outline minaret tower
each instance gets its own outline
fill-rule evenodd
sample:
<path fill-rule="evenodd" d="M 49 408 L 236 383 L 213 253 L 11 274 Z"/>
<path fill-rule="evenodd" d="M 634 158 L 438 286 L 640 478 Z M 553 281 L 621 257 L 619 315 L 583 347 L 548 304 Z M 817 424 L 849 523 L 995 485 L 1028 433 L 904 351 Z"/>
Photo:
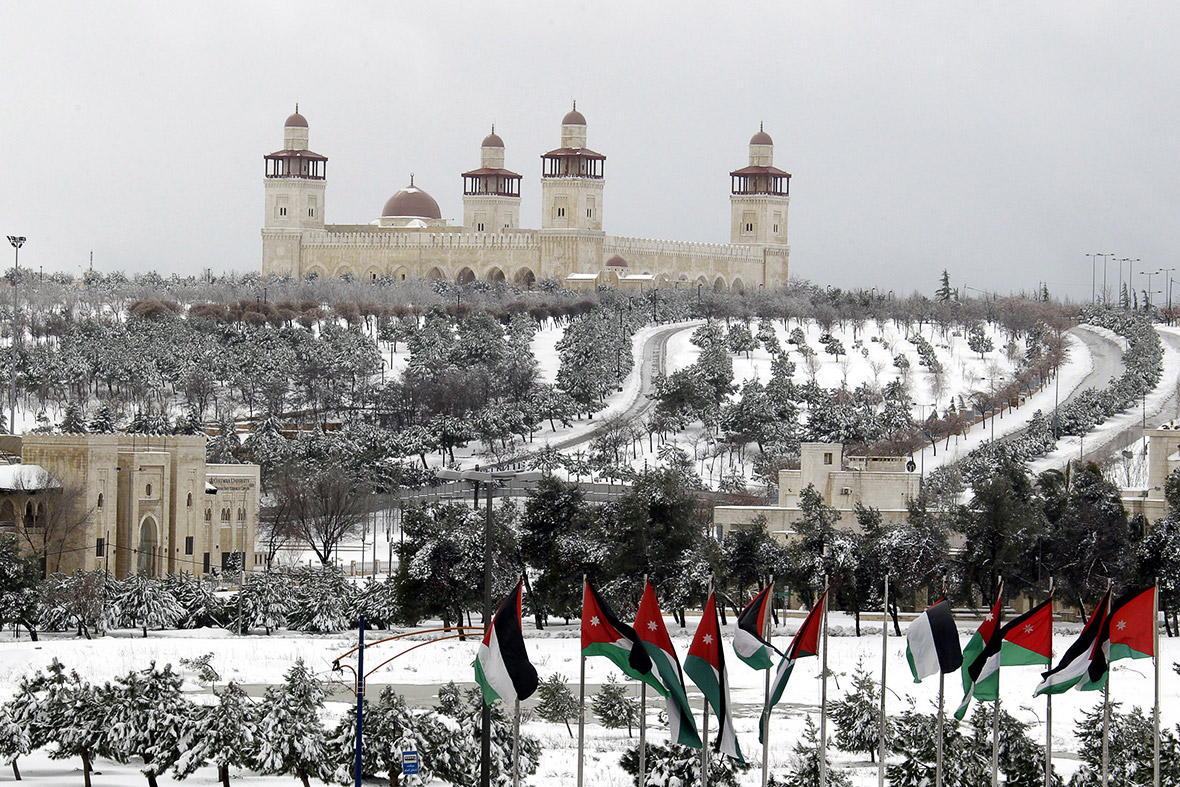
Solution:
<path fill-rule="evenodd" d="M 265 156 L 265 206 L 264 229 L 322 229 L 324 225 L 324 209 L 326 166 L 327 158 L 308 150 L 309 125 L 296 106 L 296 112 L 289 116 L 284 125 L 284 144 L 283 149 Z"/>
<path fill-rule="evenodd" d="M 491 132 L 482 142 L 480 168 L 463 174 L 464 188 L 464 228 L 478 232 L 495 232 L 519 228 L 521 175 L 504 168 L 505 156 L 503 140 L 497 135 L 493 123 Z"/>
<path fill-rule="evenodd" d="M 731 243 L 737 244 L 786 246 L 787 242 L 787 211 L 789 203 L 789 186 L 790 174 L 773 166 L 773 141 L 760 125 L 760 130 L 751 138 L 749 146 L 749 165 L 731 172 Z"/>
<path fill-rule="evenodd" d="M 577 109 L 575 101 L 573 109 L 562 119 L 561 134 L 561 147 L 543 154 L 542 197 L 543 211 L 541 229 L 561 229 L 602 230 L 602 206 L 605 156 L 586 148 L 587 136 L 586 119 Z"/>

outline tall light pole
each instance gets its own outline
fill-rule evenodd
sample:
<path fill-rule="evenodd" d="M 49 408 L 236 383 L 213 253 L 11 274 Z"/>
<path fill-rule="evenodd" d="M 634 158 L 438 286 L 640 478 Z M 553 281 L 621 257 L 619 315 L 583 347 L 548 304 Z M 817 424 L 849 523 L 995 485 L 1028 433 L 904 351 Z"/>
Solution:
<path fill-rule="evenodd" d="M 443 468 L 435 471 L 435 475 L 441 479 L 455 481 L 469 481 L 474 485 L 476 508 L 481 484 L 487 488 L 484 539 L 484 556 L 483 621 L 485 638 L 490 627 L 493 612 L 492 607 L 492 530 L 494 489 L 497 483 L 527 482 L 540 480 L 543 476 L 540 472 L 494 471 L 462 471 Z M 484 701 L 482 705 L 481 730 L 481 744 L 480 787 L 490 787 L 490 764 L 491 718 L 490 705 Z"/>
<path fill-rule="evenodd" d="M 1092 259 L 1092 282 L 1091 305 L 1096 301 L 1096 265 L 1097 257 L 1101 255 L 1095 253 L 1087 253 L 1085 256 Z"/>
<path fill-rule="evenodd" d="M 14 274 L 12 283 L 13 289 L 12 342 L 11 351 L 11 368 L 9 378 L 9 402 L 10 408 L 9 433 L 15 436 L 15 382 L 17 362 L 16 350 L 18 329 L 17 311 L 18 297 L 17 286 L 19 279 L 19 250 L 26 240 L 24 236 L 8 235 L 7 239 L 14 248 Z"/>

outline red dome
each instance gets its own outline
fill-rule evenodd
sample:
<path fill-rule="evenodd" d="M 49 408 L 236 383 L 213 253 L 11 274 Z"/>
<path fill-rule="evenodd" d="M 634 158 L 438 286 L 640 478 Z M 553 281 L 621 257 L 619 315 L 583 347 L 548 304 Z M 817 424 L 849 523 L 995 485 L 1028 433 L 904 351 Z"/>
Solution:
<path fill-rule="evenodd" d="M 579 112 L 575 108 L 565 115 L 562 121 L 562 125 L 586 125 L 586 121 L 583 115 Z"/>
<path fill-rule="evenodd" d="M 498 148 L 503 148 L 504 146 L 503 140 L 493 131 L 493 132 L 484 138 L 481 147 L 487 148 L 491 147 Z"/>
<path fill-rule="evenodd" d="M 625 268 L 629 266 L 626 260 L 619 255 L 615 254 L 604 264 L 608 267 L 620 267 Z"/>
<path fill-rule="evenodd" d="M 286 119 L 284 126 L 287 127 L 294 127 L 307 128 L 308 124 L 305 118 L 298 111 L 298 106 L 296 106 L 296 111 Z"/>
<path fill-rule="evenodd" d="M 436 201 L 426 192 L 412 184 L 394 194 L 385 204 L 382 213 L 382 217 L 411 217 L 433 219 L 441 219 L 441 211 Z"/>

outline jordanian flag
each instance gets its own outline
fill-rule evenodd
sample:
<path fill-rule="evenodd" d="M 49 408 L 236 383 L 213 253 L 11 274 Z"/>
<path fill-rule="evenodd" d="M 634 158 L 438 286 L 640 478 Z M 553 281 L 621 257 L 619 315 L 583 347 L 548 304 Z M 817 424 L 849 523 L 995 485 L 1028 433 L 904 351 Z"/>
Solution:
<path fill-rule="evenodd" d="M 1151 658 L 1154 652 L 1155 604 L 1155 587 L 1144 590 L 1136 590 L 1123 595 L 1113 603 L 1100 632 L 1098 642 L 1088 670 L 1088 680 L 1081 688 L 1085 691 L 1102 688 L 1108 676 L 1110 662 L 1125 658 Z"/>
<path fill-rule="evenodd" d="M 701 742 L 696 729 L 695 721 L 687 700 L 681 666 L 669 636 L 651 583 L 647 581 L 635 620 L 635 630 L 651 660 L 659 677 L 667 691 L 666 705 L 671 742 L 697 749 L 701 748 Z"/>
<path fill-rule="evenodd" d="M 826 589 L 808 614 L 793 638 L 786 652 L 780 661 L 772 681 L 768 710 L 772 709 L 781 698 L 796 662 L 800 658 L 817 656 L 818 650 L 818 642 L 822 624 L 822 617 L 826 602 Z M 764 742 L 764 720 L 760 719 L 760 742 Z"/>
<path fill-rule="evenodd" d="M 957 631 L 949 603 L 945 597 L 926 610 L 913 621 L 907 630 L 907 660 L 916 683 L 938 673 L 948 674 L 960 669 L 963 659 Z"/>
<path fill-rule="evenodd" d="M 771 653 L 774 649 L 770 643 L 762 637 L 771 606 L 773 582 L 759 593 L 741 613 L 736 620 L 733 646 L 736 655 L 750 667 L 760 670 L 768 669 L 772 666 Z"/>
<path fill-rule="evenodd" d="M 1043 679 L 1034 692 L 1034 697 L 1045 693 L 1054 694 L 1063 693 L 1088 677 L 1088 672 L 1094 652 L 1097 648 L 1100 630 L 1105 619 L 1110 595 L 1109 589 L 1094 610 L 1079 636 L 1066 651 L 1057 666 L 1043 674 Z"/>
<path fill-rule="evenodd" d="M 728 681 L 719 628 L 714 594 L 710 594 L 684 664 L 684 670 L 702 692 L 714 711 L 720 726 L 715 748 L 741 764 L 745 763 L 737 741 L 731 713 Z"/>
<path fill-rule="evenodd" d="M 1001 665 L 1008 666 L 1038 664 L 1050 665 L 1052 654 L 1053 601 L 1051 597 L 1005 625 L 1002 630 Z"/>
<path fill-rule="evenodd" d="M 482 690 L 484 701 L 490 706 L 497 698 L 509 703 L 529 698 L 539 685 L 537 671 L 529 661 L 525 647 L 521 623 L 521 605 L 522 583 L 518 581 L 518 586 L 507 595 L 500 605 L 480 645 L 475 663 L 475 677 Z"/>
<path fill-rule="evenodd" d="M 583 656 L 605 656 L 615 663 L 626 675 L 649 684 L 662 696 L 667 696 L 668 691 L 653 672 L 652 660 L 635 630 L 618 619 L 606 604 L 597 594 L 587 580 L 584 584 L 584 596 L 581 623 L 581 643 Z"/>
<path fill-rule="evenodd" d="M 995 701 L 998 697 L 1001 660 L 1001 648 L 1003 640 L 1000 623 L 1003 586 L 1001 586 L 994 605 L 963 651 L 962 681 L 965 695 L 954 716 L 962 721 L 973 697 L 981 701 Z"/>

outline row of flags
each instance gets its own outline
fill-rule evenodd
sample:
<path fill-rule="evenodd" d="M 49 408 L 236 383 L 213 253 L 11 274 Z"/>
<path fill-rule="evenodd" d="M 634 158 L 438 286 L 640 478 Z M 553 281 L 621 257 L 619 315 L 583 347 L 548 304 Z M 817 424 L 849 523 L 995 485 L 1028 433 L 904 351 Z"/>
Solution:
<path fill-rule="evenodd" d="M 741 763 L 745 762 L 735 732 L 731 708 L 729 684 L 715 595 L 711 592 L 682 666 L 673 646 L 651 582 L 647 580 L 633 626 L 620 620 L 589 582 L 585 580 L 581 621 L 581 648 L 583 657 L 601 656 L 609 659 L 627 676 L 645 683 L 665 699 L 671 742 L 700 750 L 703 743 L 687 698 L 685 675 L 699 688 L 719 726 L 713 749 Z M 474 672 L 487 704 L 499 699 L 511 703 L 530 697 L 538 685 L 538 677 L 525 652 L 521 624 L 522 582 L 518 583 L 501 604 L 479 648 Z M 770 670 L 777 656 L 779 664 L 771 679 L 767 713 L 781 698 L 797 659 L 817 655 L 822 611 L 826 603 L 826 591 L 812 609 L 785 652 L 778 651 L 764 636 L 771 611 L 773 586 L 768 584 L 741 613 L 735 622 L 733 645 L 737 657 L 756 670 Z M 760 727 L 760 741 L 765 739 L 765 714 Z"/>
<path fill-rule="evenodd" d="M 1005 624 L 1002 620 L 1002 584 L 994 604 L 962 652 L 949 602 L 944 598 L 933 604 L 914 620 L 907 632 L 907 659 L 916 682 L 933 675 L 961 671 L 964 697 L 954 716 L 962 720 L 972 699 L 991 702 L 999 698 L 1000 666 L 1051 665 L 1052 655 L 1053 596 Z M 1045 672 L 1033 695 L 1058 694 L 1073 688 L 1095 691 L 1104 687 L 1112 661 L 1153 657 L 1156 623 L 1155 586 L 1129 592 L 1112 602 L 1109 589 L 1092 612 L 1078 638 L 1068 647 L 1058 664 Z"/>

